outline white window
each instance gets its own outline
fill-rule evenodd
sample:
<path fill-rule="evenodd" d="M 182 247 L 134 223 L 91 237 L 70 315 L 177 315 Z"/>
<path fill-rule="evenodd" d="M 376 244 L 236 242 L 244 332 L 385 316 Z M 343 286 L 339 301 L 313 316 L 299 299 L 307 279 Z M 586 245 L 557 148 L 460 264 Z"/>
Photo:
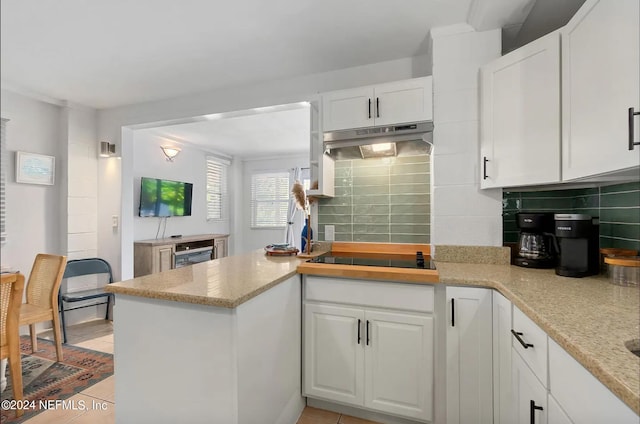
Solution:
<path fill-rule="evenodd" d="M 214 157 L 207 157 L 207 180 L 206 193 L 207 215 L 207 220 L 221 221 L 227 219 L 227 170 L 230 163 L 231 162 Z"/>
<path fill-rule="evenodd" d="M 6 147 L 6 122 L 9 120 L 0 118 L 0 243 L 4 244 L 6 241 L 6 195 L 7 167 L 8 163 Z"/>
<path fill-rule="evenodd" d="M 289 181 L 289 174 L 286 170 L 281 172 L 273 172 L 253 174 L 251 177 L 251 228 L 285 228 L 287 221 L 287 215 L 290 192 Z"/>

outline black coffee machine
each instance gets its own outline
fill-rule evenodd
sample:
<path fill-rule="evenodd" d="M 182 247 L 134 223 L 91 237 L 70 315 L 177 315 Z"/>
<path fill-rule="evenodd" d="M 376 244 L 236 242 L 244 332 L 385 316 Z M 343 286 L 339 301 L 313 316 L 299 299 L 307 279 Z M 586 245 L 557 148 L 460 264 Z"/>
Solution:
<path fill-rule="evenodd" d="M 599 218 L 583 214 L 555 214 L 555 234 L 559 243 L 559 263 L 556 269 L 556 274 L 569 277 L 583 277 L 598 274 L 599 270 Z"/>
<path fill-rule="evenodd" d="M 519 266 L 533 268 L 552 268 L 556 266 L 557 260 L 557 250 L 556 243 L 553 232 L 554 230 L 554 213 L 521 212 L 516 214 L 517 225 L 520 231 L 517 255 L 514 260 L 514 264 Z"/>

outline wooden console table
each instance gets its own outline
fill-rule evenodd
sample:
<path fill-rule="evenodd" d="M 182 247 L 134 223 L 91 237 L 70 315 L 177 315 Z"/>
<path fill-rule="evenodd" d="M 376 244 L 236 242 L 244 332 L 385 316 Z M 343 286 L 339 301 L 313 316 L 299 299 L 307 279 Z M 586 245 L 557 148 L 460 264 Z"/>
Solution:
<path fill-rule="evenodd" d="M 210 259 L 216 259 L 228 256 L 228 234 L 206 234 L 202 235 L 194 235 L 184 236 L 177 238 L 168 238 L 134 241 L 134 276 L 138 277 L 168 270 L 176 268 L 176 255 L 180 256 L 192 252 L 198 252 L 206 254 L 210 251 Z"/>

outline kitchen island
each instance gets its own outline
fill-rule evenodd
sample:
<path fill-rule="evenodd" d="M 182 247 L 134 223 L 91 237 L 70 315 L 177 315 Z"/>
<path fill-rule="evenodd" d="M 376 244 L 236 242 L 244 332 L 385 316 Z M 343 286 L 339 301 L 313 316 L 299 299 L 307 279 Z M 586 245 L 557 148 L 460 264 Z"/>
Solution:
<path fill-rule="evenodd" d="M 300 351 L 301 341 L 301 284 L 296 269 L 301 260 L 294 257 L 267 257 L 262 250 L 201 263 L 108 285 L 108 290 L 116 294 L 114 321 L 116 422 L 121 423 L 207 422 L 216 423 L 295 423 L 304 406 L 300 385 L 301 369 Z"/>

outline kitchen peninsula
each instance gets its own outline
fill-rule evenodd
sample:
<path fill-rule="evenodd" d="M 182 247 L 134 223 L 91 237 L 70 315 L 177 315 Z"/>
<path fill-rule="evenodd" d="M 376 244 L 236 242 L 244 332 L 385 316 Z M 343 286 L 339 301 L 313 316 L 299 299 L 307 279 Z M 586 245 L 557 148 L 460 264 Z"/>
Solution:
<path fill-rule="evenodd" d="M 142 416 L 155 422 L 175 421 L 196 422 L 205 418 L 207 422 L 244 423 L 261 422 L 294 424 L 305 403 L 301 393 L 301 307 L 302 289 L 298 272 L 332 276 L 331 266 L 313 270 L 298 257 L 268 257 L 260 250 L 246 254 L 224 258 L 113 284 L 108 289 L 116 294 L 117 308 L 114 321 L 116 378 L 116 423 L 125 422 Z M 436 261 L 438 278 L 424 283 L 486 287 L 498 290 L 548 334 L 556 342 L 637 414 L 640 410 L 640 360 L 623 347 L 625 341 L 638 337 L 640 303 L 637 288 L 612 286 L 603 278 L 569 279 L 555 276 L 553 270 L 532 270 L 503 265 L 457 263 L 469 260 L 470 256 L 451 262 Z M 350 278 L 377 279 L 374 274 Z"/>

